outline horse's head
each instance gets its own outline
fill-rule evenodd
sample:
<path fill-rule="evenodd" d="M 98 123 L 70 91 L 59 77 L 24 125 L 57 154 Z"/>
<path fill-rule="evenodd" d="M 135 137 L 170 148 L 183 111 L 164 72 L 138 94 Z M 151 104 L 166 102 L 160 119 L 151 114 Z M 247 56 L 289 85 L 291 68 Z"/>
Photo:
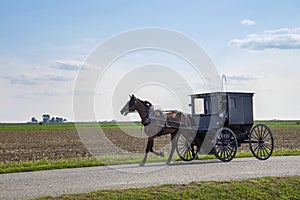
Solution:
<path fill-rule="evenodd" d="M 137 99 L 134 95 L 130 95 L 130 99 L 121 110 L 122 111 L 120 111 L 122 115 L 126 116 L 129 112 L 133 112 L 137 110 L 137 105 L 136 107 Z"/>

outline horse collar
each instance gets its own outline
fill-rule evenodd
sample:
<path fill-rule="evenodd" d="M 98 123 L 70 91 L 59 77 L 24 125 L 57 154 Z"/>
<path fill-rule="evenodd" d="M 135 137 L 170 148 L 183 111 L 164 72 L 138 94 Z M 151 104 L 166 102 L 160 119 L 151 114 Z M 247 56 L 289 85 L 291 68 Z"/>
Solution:
<path fill-rule="evenodd" d="M 143 127 L 144 126 L 146 126 L 150 124 L 151 123 L 151 119 L 148 117 L 146 118 L 144 119 L 146 120 L 142 120 Z"/>
<path fill-rule="evenodd" d="M 153 112 L 150 108 L 147 114 L 145 119 L 143 121 L 142 119 L 142 124 L 145 126 L 149 125 L 151 122 L 151 118 L 153 114 Z"/>

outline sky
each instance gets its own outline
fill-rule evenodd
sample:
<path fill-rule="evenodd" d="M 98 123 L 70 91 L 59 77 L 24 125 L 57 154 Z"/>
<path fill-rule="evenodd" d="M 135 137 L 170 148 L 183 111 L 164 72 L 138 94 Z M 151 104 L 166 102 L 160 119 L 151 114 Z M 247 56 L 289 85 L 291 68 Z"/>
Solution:
<path fill-rule="evenodd" d="M 60 116 L 74 122 L 73 93 L 77 77 L 85 61 L 97 46 L 108 39 L 122 32 L 147 27 L 156 27 L 176 31 L 189 37 L 201 45 L 213 62 L 219 74 L 225 74 L 227 78 L 227 91 L 254 92 L 254 119 L 300 119 L 299 75 L 300 71 L 300 2 L 296 0 L 276 1 L 267 0 L 263 1 L 254 0 L 238 1 L 233 0 L 209 1 L 146 1 L 128 0 L 120 1 L 112 0 L 108 1 L 50 0 L 41 1 L 37 0 L 20 1 L 14 0 L 6 1 L 0 0 L 0 87 L 1 91 L 0 106 L 0 122 L 25 122 L 30 120 L 33 116 L 40 120 L 43 113 L 48 113 L 52 116 Z M 142 51 L 124 57 L 113 64 L 117 66 L 114 72 L 108 73 L 108 80 L 123 69 L 132 70 L 132 65 L 144 65 L 155 62 L 175 66 L 188 66 L 173 55 L 160 52 Z M 140 98 L 152 98 L 152 102 L 163 108 L 177 108 L 176 100 L 172 102 L 164 100 L 173 96 L 157 85 L 153 87 L 148 94 L 144 91 L 136 91 Z M 120 119 L 109 111 L 102 111 L 101 106 L 95 105 L 96 118 L 92 117 L 81 118 L 82 121 Z M 100 91 L 95 98 L 101 105 L 110 103 L 113 94 L 108 98 Z M 117 83 L 106 86 L 108 93 L 116 87 Z M 153 91 L 157 92 L 162 95 L 166 92 L 166 97 L 160 98 Z M 208 92 L 203 88 L 197 88 L 197 92 Z M 186 71 L 175 67 L 180 74 Z"/>

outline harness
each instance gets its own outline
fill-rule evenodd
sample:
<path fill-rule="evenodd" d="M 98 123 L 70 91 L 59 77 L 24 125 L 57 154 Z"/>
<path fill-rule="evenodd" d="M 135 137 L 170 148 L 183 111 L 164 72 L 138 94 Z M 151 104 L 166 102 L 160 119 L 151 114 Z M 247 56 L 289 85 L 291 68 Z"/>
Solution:
<path fill-rule="evenodd" d="M 143 101 L 139 100 L 141 102 L 148 108 L 144 110 L 140 110 L 143 112 L 147 112 L 145 119 L 142 119 L 141 121 L 142 125 L 146 127 L 147 126 L 152 122 L 152 119 L 155 120 L 163 122 L 161 124 L 162 127 L 179 127 L 179 126 L 177 121 L 173 121 L 164 119 L 160 117 L 155 116 L 155 113 L 158 112 L 159 112 L 161 116 L 165 115 L 162 113 L 173 112 L 180 112 L 176 110 L 169 110 L 163 111 L 151 109 L 152 104 L 151 103 L 147 101 Z M 183 124 L 181 123 L 179 123 L 179 124 Z"/>
<path fill-rule="evenodd" d="M 149 113 L 148 111 L 146 118 L 140 122 L 144 125 L 142 126 L 146 126 L 150 124 L 151 123 L 151 119 L 149 115 Z M 149 109 L 149 111 L 150 111 L 150 110 Z"/>

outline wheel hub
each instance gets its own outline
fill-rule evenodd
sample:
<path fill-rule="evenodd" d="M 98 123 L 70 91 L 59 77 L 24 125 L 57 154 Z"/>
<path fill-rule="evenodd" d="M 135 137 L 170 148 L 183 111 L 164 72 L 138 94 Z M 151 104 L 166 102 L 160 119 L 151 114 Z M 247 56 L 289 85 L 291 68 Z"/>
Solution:
<path fill-rule="evenodd" d="M 264 139 L 263 138 L 259 138 L 258 143 L 260 145 L 264 144 Z"/>

